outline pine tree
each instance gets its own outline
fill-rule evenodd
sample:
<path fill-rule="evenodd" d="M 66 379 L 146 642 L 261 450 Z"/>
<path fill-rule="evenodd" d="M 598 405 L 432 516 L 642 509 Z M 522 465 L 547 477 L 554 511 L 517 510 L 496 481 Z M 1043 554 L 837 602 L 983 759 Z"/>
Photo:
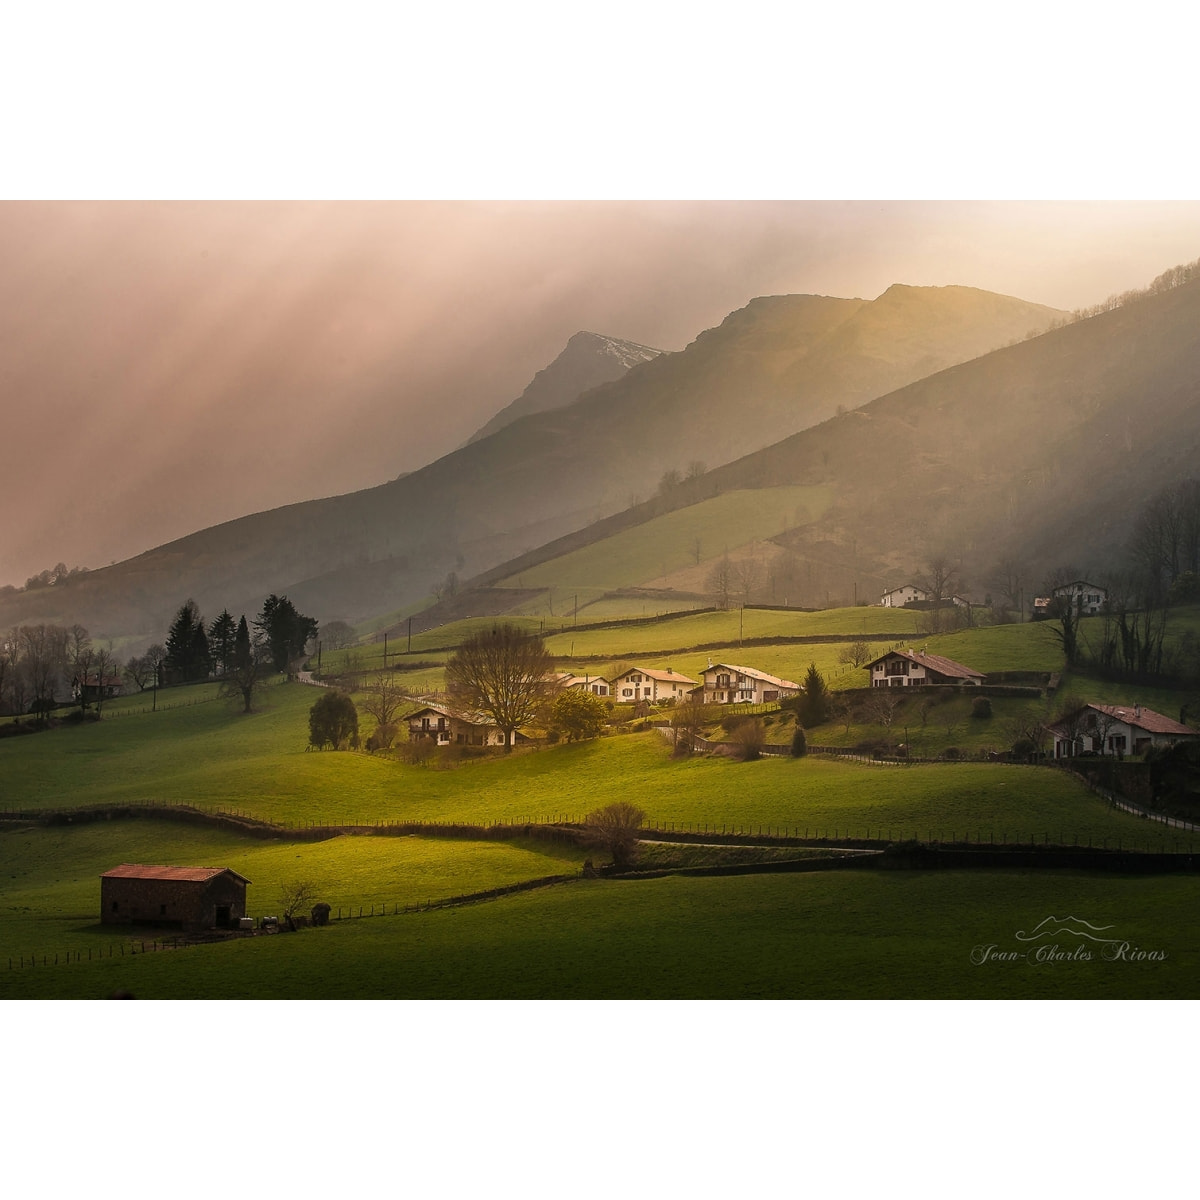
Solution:
<path fill-rule="evenodd" d="M 165 666 L 170 676 L 176 681 L 191 681 L 206 677 L 209 671 L 208 646 L 203 623 L 198 607 L 193 599 L 189 599 L 177 612 L 167 637 Z"/>
<path fill-rule="evenodd" d="M 799 710 L 802 724 L 808 729 L 821 724 L 828 719 L 829 691 L 824 679 L 814 663 L 811 663 L 804 680 L 804 695 Z"/>
<path fill-rule="evenodd" d="M 208 631 L 208 648 L 214 663 L 223 675 L 231 667 L 237 628 L 231 615 L 226 608 L 211 624 Z"/>

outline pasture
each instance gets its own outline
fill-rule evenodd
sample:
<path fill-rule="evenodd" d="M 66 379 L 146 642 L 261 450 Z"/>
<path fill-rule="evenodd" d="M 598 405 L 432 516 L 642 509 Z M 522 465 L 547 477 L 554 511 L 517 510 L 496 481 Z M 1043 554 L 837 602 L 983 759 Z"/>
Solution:
<path fill-rule="evenodd" d="M 0 973 L 0 995 L 7 997 L 102 997 L 124 989 L 141 998 L 968 998 L 1163 998 L 1194 996 L 1200 986 L 1200 951 L 1192 934 L 1200 884 L 1190 877 L 1134 878 L 1078 872 L 995 871 L 837 872 L 728 878 L 668 877 L 644 880 L 574 882 L 465 907 L 334 923 L 330 927 L 167 952 Z M 1127 956 L 1106 962 L 1096 947 L 1078 938 L 1056 937 L 1059 957 L 1043 961 L 971 961 L 975 948 L 1030 949 L 1015 938 L 1051 916 L 1081 918 L 1128 942 Z M 1163 960 L 1132 959 L 1138 950 L 1165 954 Z"/>

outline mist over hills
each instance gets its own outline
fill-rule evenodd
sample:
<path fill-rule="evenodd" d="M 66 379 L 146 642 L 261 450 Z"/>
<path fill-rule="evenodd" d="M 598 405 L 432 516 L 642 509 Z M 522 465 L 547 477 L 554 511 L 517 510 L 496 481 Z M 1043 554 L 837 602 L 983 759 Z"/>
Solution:
<path fill-rule="evenodd" d="M 635 365 L 657 357 L 665 351 L 581 330 L 571 337 L 562 353 L 545 368 L 537 373 L 522 395 L 498 412 L 467 440 L 467 445 L 490 435 L 521 417 L 567 406 L 592 388 L 619 378 Z"/>
<path fill-rule="evenodd" d="M 304 611 L 325 619 L 358 619 L 419 601 L 449 571 L 474 575 L 654 494 L 663 472 L 698 460 L 714 468 L 935 371 L 1045 327 L 1061 314 L 1050 308 L 969 288 L 891 288 L 874 302 L 814 296 L 761 297 L 697 337 L 685 350 L 644 361 L 564 407 L 526 415 L 419 470 L 375 488 L 255 514 L 210 528 L 79 578 L 70 585 L 0 599 L 0 627 L 31 620 L 79 621 L 98 635 L 159 637 L 182 600 L 192 595 L 204 613 L 254 611 L 268 592 L 285 593 Z"/>

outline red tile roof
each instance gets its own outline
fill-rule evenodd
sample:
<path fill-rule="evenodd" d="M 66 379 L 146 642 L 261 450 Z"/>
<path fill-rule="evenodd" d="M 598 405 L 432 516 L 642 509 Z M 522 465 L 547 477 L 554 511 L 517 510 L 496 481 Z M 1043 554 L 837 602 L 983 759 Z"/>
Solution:
<path fill-rule="evenodd" d="M 865 669 L 871 669 L 875 664 L 894 656 L 904 658 L 915 664 L 921 665 L 939 674 L 950 677 L 969 679 L 974 678 L 984 679 L 984 674 L 948 658 L 923 652 L 915 652 L 907 649 L 890 651 L 886 654 L 865 665 Z"/>
<path fill-rule="evenodd" d="M 122 864 L 102 874 L 101 878 L 115 878 L 194 882 L 205 882 L 227 872 L 242 882 L 249 884 L 248 880 L 230 868 L 169 866 L 130 864 Z"/>
<path fill-rule="evenodd" d="M 1200 731 L 1182 724 L 1158 712 L 1139 706 L 1120 706 L 1089 704 L 1087 708 L 1095 709 L 1132 727 L 1140 728 L 1153 734 L 1200 736 Z"/>

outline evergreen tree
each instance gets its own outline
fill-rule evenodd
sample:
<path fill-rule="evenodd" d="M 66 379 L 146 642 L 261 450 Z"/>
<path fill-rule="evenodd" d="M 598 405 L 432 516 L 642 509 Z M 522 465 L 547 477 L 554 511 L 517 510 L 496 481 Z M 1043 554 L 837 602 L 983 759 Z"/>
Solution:
<path fill-rule="evenodd" d="M 208 631 L 208 649 L 214 663 L 222 674 L 226 673 L 231 667 L 237 628 L 231 615 L 226 608 L 211 624 Z"/>
<path fill-rule="evenodd" d="M 802 725 L 808 729 L 821 724 L 828 719 L 829 691 L 824 679 L 814 663 L 811 663 L 804 680 L 804 694 L 799 710 Z"/>
<path fill-rule="evenodd" d="M 298 612 L 286 596 L 281 597 L 271 594 L 264 602 L 262 609 L 254 622 L 257 630 L 269 649 L 272 662 L 276 671 L 285 671 L 290 662 L 303 655 L 308 641 L 316 636 L 318 628 L 316 619 L 304 616 Z"/>
<path fill-rule="evenodd" d="M 248 665 L 251 661 L 251 641 L 248 626 L 244 613 L 238 623 L 235 634 L 233 654 L 233 666 L 240 668 Z"/>
<path fill-rule="evenodd" d="M 165 666 L 171 677 L 177 681 L 192 681 L 205 678 L 210 671 L 207 637 L 198 607 L 193 599 L 189 599 L 178 611 L 169 631 L 167 640 Z"/>

